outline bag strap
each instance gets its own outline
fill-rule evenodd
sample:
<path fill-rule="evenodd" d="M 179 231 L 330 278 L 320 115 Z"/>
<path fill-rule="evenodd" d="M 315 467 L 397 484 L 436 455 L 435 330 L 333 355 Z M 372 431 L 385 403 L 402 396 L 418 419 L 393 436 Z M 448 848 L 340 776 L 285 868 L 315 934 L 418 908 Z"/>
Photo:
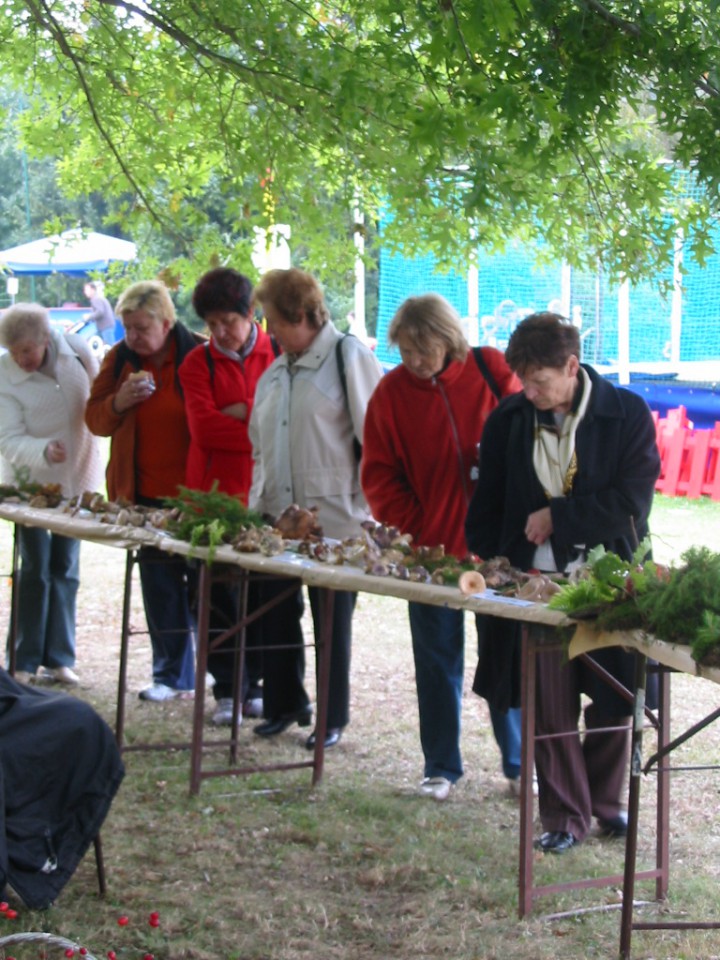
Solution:
<path fill-rule="evenodd" d="M 203 344 L 209 373 L 210 384 L 212 387 L 214 383 L 215 363 L 210 350 L 210 342 L 208 340 Z"/>
<path fill-rule="evenodd" d="M 349 403 L 347 382 L 344 357 L 342 346 L 344 340 L 353 334 L 343 334 L 337 342 L 336 347 L 336 357 L 338 373 L 347 409 L 350 410 Z M 355 435 L 353 433 L 353 448 L 357 462 L 359 462 L 362 455 L 362 446 Z"/>
<path fill-rule="evenodd" d="M 472 352 L 476 363 L 480 371 L 488 386 L 498 402 L 502 399 L 502 393 L 485 360 L 482 347 L 473 347 Z"/>

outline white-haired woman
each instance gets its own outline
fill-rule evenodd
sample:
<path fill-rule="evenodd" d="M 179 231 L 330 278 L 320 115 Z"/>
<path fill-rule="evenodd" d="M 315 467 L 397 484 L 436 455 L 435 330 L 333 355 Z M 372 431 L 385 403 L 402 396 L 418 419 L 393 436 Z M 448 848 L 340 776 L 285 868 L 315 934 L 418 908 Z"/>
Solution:
<path fill-rule="evenodd" d="M 112 437 L 107 473 L 108 497 L 150 506 L 161 506 L 165 497 L 176 496 L 184 480 L 190 438 L 184 401 L 177 370 L 183 359 L 203 339 L 176 321 L 175 309 L 167 288 L 160 281 L 142 281 L 127 287 L 115 307 L 125 330 L 124 338 L 110 350 L 93 385 L 86 412 L 86 423 L 94 434 Z M 193 619 L 190 610 L 188 577 L 192 575 L 186 561 L 151 548 L 141 548 L 139 562 L 142 593 L 153 653 L 153 683 L 139 693 L 141 699 L 157 702 L 191 694 L 194 689 Z"/>
<path fill-rule="evenodd" d="M 0 322 L 0 344 L 8 350 L 0 359 L 0 445 L 2 481 L 12 483 L 22 476 L 37 483 L 59 483 L 67 498 L 97 488 L 103 476 L 97 443 L 84 424 L 84 412 L 91 385 L 98 364 L 83 337 L 52 331 L 47 310 L 39 304 L 18 303 L 5 311 Z M 76 597 L 79 584 L 79 541 L 38 528 L 19 526 L 18 531 L 21 562 L 15 660 L 17 677 L 26 681 L 35 676 L 73 685 L 79 681 L 74 671 Z"/>

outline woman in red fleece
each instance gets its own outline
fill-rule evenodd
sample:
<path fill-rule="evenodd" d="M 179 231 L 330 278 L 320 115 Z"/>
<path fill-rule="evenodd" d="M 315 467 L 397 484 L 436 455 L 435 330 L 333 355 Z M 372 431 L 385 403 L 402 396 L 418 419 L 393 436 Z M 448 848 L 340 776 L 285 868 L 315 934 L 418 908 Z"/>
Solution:
<path fill-rule="evenodd" d="M 460 557 L 468 553 L 464 533 L 465 518 L 477 475 L 478 449 L 485 422 L 500 397 L 519 391 L 521 386 L 497 349 L 469 350 L 456 312 L 448 302 L 434 293 L 405 300 L 391 323 L 388 339 L 400 349 L 402 363 L 381 380 L 368 405 L 363 438 L 362 487 L 374 517 L 412 535 L 415 545 L 434 546 L 443 544 L 447 553 Z M 460 749 L 460 720 L 464 662 L 464 612 L 411 601 L 409 610 L 419 707 L 421 743 L 425 761 L 420 794 L 444 801 L 463 772 Z M 490 711 L 494 730 L 501 750 L 505 775 L 514 787 L 520 772 L 520 710 Z"/>

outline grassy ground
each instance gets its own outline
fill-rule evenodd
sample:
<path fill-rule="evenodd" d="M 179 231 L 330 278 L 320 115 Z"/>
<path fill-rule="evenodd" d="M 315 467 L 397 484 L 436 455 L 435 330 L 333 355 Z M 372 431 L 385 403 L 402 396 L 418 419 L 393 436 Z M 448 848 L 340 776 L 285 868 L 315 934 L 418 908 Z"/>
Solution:
<path fill-rule="evenodd" d="M 0 936 L 14 930 L 45 930 L 81 941 L 98 958 L 112 948 L 121 960 L 153 954 L 157 960 L 421 960 L 529 960 L 617 956 L 620 912 L 599 909 L 559 920 L 548 920 L 549 912 L 618 905 L 620 892 L 612 888 L 544 898 L 529 919 L 517 921 L 517 803 L 507 796 L 484 703 L 469 692 L 475 661 L 472 629 L 468 630 L 463 746 L 466 775 L 449 802 L 439 805 L 413 795 L 422 772 L 406 605 L 393 599 L 360 595 L 356 620 L 352 689 L 352 722 L 338 748 L 328 753 L 324 781 L 312 790 L 308 771 L 208 780 L 194 799 L 189 794 L 187 752 L 126 753 L 127 776 L 102 833 L 110 893 L 99 900 L 92 856 L 87 857 L 53 909 L 40 914 L 21 909 L 17 920 L 0 920 Z M 706 770 L 673 778 L 671 901 L 643 908 L 647 918 L 669 911 L 683 919 L 714 918 L 720 859 L 720 778 Z M 78 646 L 79 694 L 113 723 L 124 552 L 83 544 Z M 146 639 L 140 635 L 131 644 L 128 738 L 187 739 L 193 706 L 188 701 L 157 705 L 141 703 L 134 694 L 149 678 L 150 662 Z M 659 498 L 653 516 L 658 558 L 673 559 L 692 542 L 715 546 L 720 505 Z M 622 871 L 622 845 L 592 838 L 565 857 L 536 857 L 536 878 L 541 883 Z M 718 932 L 635 932 L 634 958 L 720 958 Z M 673 680 L 675 726 L 680 729 L 717 705 L 717 686 L 681 675 Z M 241 730 L 243 758 L 304 759 L 303 732 L 294 727 L 268 744 L 253 735 L 250 721 Z M 712 727 L 682 750 L 681 761 L 710 763 L 719 760 L 720 732 Z M 653 838 L 650 780 L 644 790 L 640 853 L 644 867 L 651 862 Z M 0 569 L 9 569 L 10 532 L 6 524 L 0 530 Z M 8 950 L 18 960 L 39 956 L 36 946 Z M 139 590 L 135 588 L 133 623 L 143 626 Z M 160 912 L 160 928 L 152 929 L 146 921 L 151 911 Z M 635 895 L 650 900 L 653 886 L 641 883 Z M 131 920 L 125 928 L 116 923 L 121 913 Z"/>

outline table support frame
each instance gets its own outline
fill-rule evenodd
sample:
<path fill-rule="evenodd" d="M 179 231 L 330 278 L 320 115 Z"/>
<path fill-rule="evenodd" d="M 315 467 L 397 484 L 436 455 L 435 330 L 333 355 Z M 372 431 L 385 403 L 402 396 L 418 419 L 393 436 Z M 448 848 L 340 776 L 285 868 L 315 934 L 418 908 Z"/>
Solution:
<path fill-rule="evenodd" d="M 521 670 L 522 734 L 520 820 L 518 887 L 518 912 L 521 919 L 532 911 L 536 898 L 575 889 L 597 888 L 620 884 L 627 876 L 627 855 L 623 874 L 542 885 L 535 885 L 533 876 L 534 854 L 534 800 L 532 791 L 536 734 L 535 721 L 536 699 L 536 658 L 546 652 L 563 648 L 560 638 L 547 639 L 546 631 L 539 632 L 523 623 Z M 657 788 L 657 839 L 654 868 L 635 873 L 635 859 L 632 866 L 634 879 L 654 879 L 656 883 L 656 899 L 663 899 L 666 895 L 669 871 L 668 832 L 669 810 L 669 778 L 659 769 Z M 639 708 L 641 728 L 648 722 L 656 729 L 659 750 L 664 747 L 669 735 L 670 700 L 669 678 L 661 673 L 659 710 L 656 718 L 645 706 L 644 696 L 640 709 L 632 694 L 589 657 L 587 663 L 607 682 L 634 704 L 633 717 Z"/>
<path fill-rule="evenodd" d="M 640 795 L 642 778 L 655 768 L 658 781 L 658 792 L 662 791 L 662 804 L 658 796 L 656 833 L 658 846 L 662 845 L 662 858 L 667 867 L 665 874 L 656 880 L 656 899 L 661 900 L 667 897 L 669 877 L 669 846 L 670 768 L 661 762 L 673 750 L 719 717 L 720 709 L 716 710 L 678 737 L 670 741 L 669 677 L 671 672 L 667 667 L 659 666 L 660 680 L 660 716 L 667 716 L 663 737 L 657 750 L 644 765 L 642 761 L 643 727 L 642 718 L 645 696 L 648 667 L 646 657 L 638 651 L 637 656 L 628 806 L 628 834 L 626 846 L 619 952 L 621 960 L 630 960 L 633 930 L 653 930 L 720 929 L 720 921 L 668 921 L 642 922 L 633 920 L 635 881 L 643 875 L 636 872 Z"/>
<path fill-rule="evenodd" d="M 260 617 L 272 606 L 281 602 L 298 589 L 299 580 L 254 572 L 241 567 L 228 569 L 227 564 L 200 563 L 198 587 L 196 677 L 191 738 L 189 742 L 125 744 L 125 709 L 127 693 L 127 673 L 130 637 L 147 631 L 133 630 L 130 622 L 133 572 L 138 560 L 138 551 L 128 549 L 125 570 L 116 716 L 116 739 L 121 752 L 135 751 L 185 749 L 190 750 L 190 795 L 197 795 L 203 780 L 217 777 L 306 768 L 312 769 L 312 786 L 318 785 L 323 775 L 328 702 L 334 601 L 334 590 L 320 587 L 320 631 L 315 647 L 317 660 L 317 681 L 315 745 L 311 759 L 288 763 L 266 764 L 255 763 L 243 765 L 238 763 L 239 742 L 236 723 L 231 724 L 229 739 L 208 740 L 205 735 L 205 699 L 208 653 L 231 637 L 238 638 L 233 653 L 236 664 L 232 715 L 237 718 L 242 707 L 239 694 L 241 689 L 247 625 Z M 234 626 L 215 637 L 210 638 L 210 610 L 212 584 L 218 581 L 234 581 L 240 584 L 241 609 L 238 621 Z M 251 579 L 283 579 L 288 581 L 288 587 L 252 613 L 247 610 L 248 586 Z M 227 767 L 209 770 L 203 768 L 203 756 L 206 751 L 219 748 L 229 750 L 229 763 Z"/>

